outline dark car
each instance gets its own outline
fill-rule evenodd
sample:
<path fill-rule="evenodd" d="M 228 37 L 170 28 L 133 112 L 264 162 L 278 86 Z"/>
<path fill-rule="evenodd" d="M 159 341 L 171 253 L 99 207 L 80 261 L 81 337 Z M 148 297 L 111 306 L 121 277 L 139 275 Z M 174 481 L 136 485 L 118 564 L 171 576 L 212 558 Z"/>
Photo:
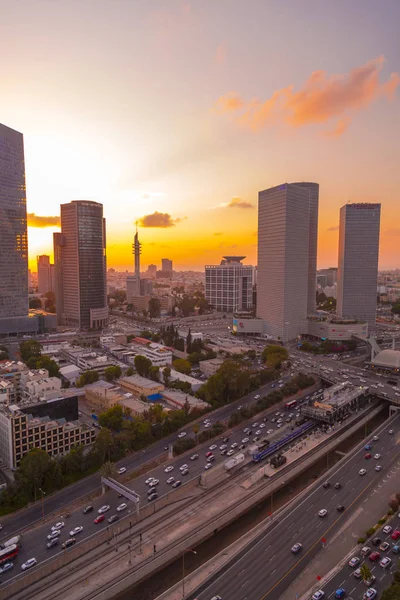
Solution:
<path fill-rule="evenodd" d="M 336 508 L 338 512 L 343 512 L 345 509 L 346 508 L 342 505 L 338 505 Z"/>
<path fill-rule="evenodd" d="M 382 542 L 381 538 L 377 537 L 374 537 L 371 541 L 372 545 L 377 546 L 379 546 Z"/>
<path fill-rule="evenodd" d="M 111 524 L 119 520 L 119 516 L 117 515 L 113 515 L 108 518 L 108 522 Z"/>
<path fill-rule="evenodd" d="M 93 511 L 94 509 L 95 508 L 91 505 L 86 506 L 83 510 L 83 514 L 86 514 Z"/>
<path fill-rule="evenodd" d="M 158 494 L 156 493 L 154 493 L 149 496 L 148 497 L 148 501 L 152 501 L 157 499 L 158 498 Z"/>
<path fill-rule="evenodd" d="M 331 483 L 327 481 L 323 483 L 323 488 L 327 489 L 331 487 Z"/>
<path fill-rule="evenodd" d="M 62 548 L 65 549 L 75 544 L 76 543 L 76 539 L 73 537 L 72 537 L 68 539 L 62 544 Z"/>
<path fill-rule="evenodd" d="M 47 548 L 50 549 L 59 544 L 59 539 L 57 538 L 55 538 L 51 540 L 47 543 Z"/>
<path fill-rule="evenodd" d="M 228 443 L 228 442 L 230 438 L 228 437 L 226 437 L 223 439 L 223 443 Z"/>
<path fill-rule="evenodd" d="M 364 458 L 368 460 L 372 458 L 372 457 L 371 453 L 366 453 L 364 456 Z"/>
<path fill-rule="evenodd" d="M 342 485 L 340 482 L 336 482 L 334 485 L 334 488 L 337 489 L 341 489 Z"/>

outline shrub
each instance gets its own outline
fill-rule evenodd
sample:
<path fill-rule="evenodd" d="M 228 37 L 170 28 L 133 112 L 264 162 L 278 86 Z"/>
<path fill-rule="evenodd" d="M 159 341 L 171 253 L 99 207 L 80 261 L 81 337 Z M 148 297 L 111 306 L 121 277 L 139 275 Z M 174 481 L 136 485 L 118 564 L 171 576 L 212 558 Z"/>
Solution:
<path fill-rule="evenodd" d="M 371 536 L 375 533 L 376 529 L 375 527 L 372 527 L 366 531 L 366 536 L 369 537 Z"/>
<path fill-rule="evenodd" d="M 359 539 L 358 537 L 358 544 L 364 544 L 366 540 L 364 537 L 360 537 Z"/>
<path fill-rule="evenodd" d="M 388 517 L 382 517 L 378 522 L 379 525 L 383 525 L 386 522 L 387 518 Z"/>
<path fill-rule="evenodd" d="M 390 516 L 394 514 L 394 510 L 391 508 L 390 507 L 387 511 L 387 515 Z"/>
<path fill-rule="evenodd" d="M 178 455 L 196 446 L 196 442 L 195 442 L 194 438 L 191 437 L 178 440 L 173 446 L 173 451 L 175 455 Z"/>

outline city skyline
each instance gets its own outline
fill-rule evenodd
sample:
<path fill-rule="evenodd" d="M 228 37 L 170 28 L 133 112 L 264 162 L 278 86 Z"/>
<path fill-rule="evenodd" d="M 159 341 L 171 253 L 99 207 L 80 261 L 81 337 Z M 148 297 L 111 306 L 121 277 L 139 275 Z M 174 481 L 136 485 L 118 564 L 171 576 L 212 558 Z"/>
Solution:
<path fill-rule="evenodd" d="M 318 181 L 321 186 L 318 267 L 336 266 L 340 207 L 347 202 L 380 202 L 383 206 L 380 268 L 391 268 L 400 265 L 400 222 L 396 208 L 399 179 L 397 166 L 400 107 L 398 92 L 400 68 L 395 25 L 400 17 L 399 2 L 388 0 L 383 16 L 373 0 L 326 5 L 310 0 L 303 3 L 254 0 L 251 12 L 243 2 L 209 2 L 185 2 L 117 3 L 99 0 L 94 12 L 88 4 L 79 8 L 79 26 L 71 4 L 63 0 L 52 5 L 23 1 L 4 10 L 1 44 L 9 57 L 2 79 L 2 123 L 24 134 L 27 186 L 30 267 L 34 270 L 36 255 L 52 254 L 52 235 L 59 220 L 59 205 L 74 200 L 91 200 L 102 203 L 108 224 L 108 265 L 121 269 L 131 266 L 131 234 L 133 223 L 138 220 L 147 264 L 158 263 L 164 254 L 172 256 L 176 269 L 191 268 L 200 270 L 224 254 L 247 255 L 249 264 L 256 264 L 257 192 L 285 181 Z M 285 54 L 279 52 L 282 31 L 286 32 Z M 266 37 L 263 26 L 273 23 Z M 25 15 L 23 24 L 20 19 L 21 4 Z M 305 38 L 314 40 L 312 45 L 302 43 Z M 110 43 L 104 44 L 104 30 Z"/>

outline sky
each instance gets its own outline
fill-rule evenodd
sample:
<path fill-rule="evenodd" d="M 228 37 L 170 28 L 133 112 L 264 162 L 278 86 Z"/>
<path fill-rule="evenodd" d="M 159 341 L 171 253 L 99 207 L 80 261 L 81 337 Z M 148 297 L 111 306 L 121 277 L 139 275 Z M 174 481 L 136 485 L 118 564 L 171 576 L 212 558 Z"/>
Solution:
<path fill-rule="evenodd" d="M 205 264 L 218 264 L 224 254 L 245 255 L 247 264 L 257 264 L 257 191 L 285 182 L 315 181 L 320 184 L 318 267 L 337 266 L 339 208 L 347 202 L 382 202 L 380 268 L 400 267 L 400 44 L 398 34 L 400 7 L 399 0 L 334 0 L 28 0 L 0 0 L 0 122 L 24 133 L 28 213 L 30 267 L 36 271 L 36 254 L 52 254 L 52 235 L 58 226 L 61 203 L 82 199 L 102 202 L 107 223 L 107 266 L 133 270 L 132 243 L 136 221 L 142 245 L 142 270 L 150 263 L 160 265 L 162 257 L 172 258 L 176 269 L 202 269 Z"/>

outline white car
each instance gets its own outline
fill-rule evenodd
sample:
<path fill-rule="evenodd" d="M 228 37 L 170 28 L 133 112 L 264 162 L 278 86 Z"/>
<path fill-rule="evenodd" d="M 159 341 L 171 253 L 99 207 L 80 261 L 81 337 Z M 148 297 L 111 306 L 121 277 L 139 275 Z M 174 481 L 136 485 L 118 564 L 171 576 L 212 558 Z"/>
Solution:
<path fill-rule="evenodd" d="M 392 435 L 394 434 L 394 430 L 392 428 L 390 431 L 389 429 L 389 434 Z"/>
<path fill-rule="evenodd" d="M 376 465 L 375 467 L 375 471 L 379 471 L 378 472 L 382 470 L 382 466 L 380 465 Z"/>
<path fill-rule="evenodd" d="M 315 592 L 312 597 L 312 600 L 321 600 L 323 597 L 324 599 L 325 593 L 321 590 L 319 590 Z"/>
<path fill-rule="evenodd" d="M 232 449 L 231 449 L 227 452 L 227 456 L 231 456 L 233 455 L 235 451 Z"/>
<path fill-rule="evenodd" d="M 188 465 L 186 464 L 184 464 L 180 466 L 179 469 L 181 471 L 187 470 L 188 469 Z"/>
<path fill-rule="evenodd" d="M 231 448 L 234 449 L 238 447 L 238 443 L 235 442 L 231 444 Z"/>
<path fill-rule="evenodd" d="M 374 455 L 374 459 L 379 460 L 379 459 L 381 456 L 381 455 L 377 453 L 377 454 Z"/>
<path fill-rule="evenodd" d="M 226 449 L 227 448 L 227 444 L 222 444 L 219 448 L 220 451 L 222 451 Z"/>
<path fill-rule="evenodd" d="M 69 532 L 69 536 L 72 537 L 73 537 L 77 534 L 81 533 L 83 531 L 83 527 L 82 526 L 78 526 Z"/>
<path fill-rule="evenodd" d="M 61 535 L 61 531 L 57 529 L 54 530 L 53 529 L 49 535 L 47 535 L 47 539 L 50 540 L 54 539 L 60 536 Z"/>
<path fill-rule="evenodd" d="M 207 422 L 205 425 L 205 428 L 207 428 L 211 427 L 211 422 Z"/>
<path fill-rule="evenodd" d="M 103 506 L 99 508 L 97 512 L 99 513 L 97 514 L 103 514 L 109 510 L 110 510 L 110 506 L 108 505 L 103 505 Z"/>
<path fill-rule="evenodd" d="M 174 468 L 175 467 L 171 465 L 167 467 L 164 470 L 165 473 L 167 473 L 171 472 Z"/>
<path fill-rule="evenodd" d="M 31 558 L 21 565 L 21 569 L 24 570 L 26 570 L 36 565 L 37 563 L 37 562 L 36 558 Z"/>
<path fill-rule="evenodd" d="M 388 534 L 390 534 L 391 533 L 393 529 L 390 525 L 386 525 L 383 529 L 383 533 Z"/>
<path fill-rule="evenodd" d="M 217 449 L 217 445 L 215 444 L 214 444 L 210 446 L 209 449 L 211 451 L 213 451 Z"/>
<path fill-rule="evenodd" d="M 362 476 L 366 475 L 366 471 L 367 473 L 366 469 L 363 469 L 363 468 L 359 470 L 359 475 Z"/>
<path fill-rule="evenodd" d="M 65 523 L 63 522 L 59 522 L 57 523 L 53 526 L 51 528 L 52 531 L 59 530 L 65 526 Z"/>
<path fill-rule="evenodd" d="M 256 436 L 262 435 L 260 434 L 262 433 L 261 430 L 257 430 L 255 433 Z"/>
<path fill-rule="evenodd" d="M 150 482 L 149 487 L 154 487 L 158 485 L 159 484 L 159 480 L 158 479 L 154 479 Z"/>
<path fill-rule="evenodd" d="M 389 567 L 391 565 L 392 561 L 392 559 L 388 557 L 384 557 L 379 563 L 381 567 L 385 569 Z"/>
<path fill-rule="evenodd" d="M 348 565 L 353 568 L 357 567 L 360 563 L 360 561 L 359 557 L 354 557 L 349 560 Z"/>
<path fill-rule="evenodd" d="M 147 486 L 148 485 L 154 480 L 154 477 L 150 477 L 147 479 L 146 480 L 145 482 Z"/>
<path fill-rule="evenodd" d="M 373 441 L 378 441 L 379 439 L 379 438 L 376 434 L 373 438 Z"/>
<path fill-rule="evenodd" d="M 168 478 L 166 482 L 166 483 L 170 485 L 170 484 L 174 483 L 175 480 L 173 476 L 172 476 Z"/>
<path fill-rule="evenodd" d="M 127 469 L 124 467 L 122 467 L 117 470 L 119 471 L 117 471 L 119 475 L 121 475 L 125 473 L 126 473 Z"/>
<path fill-rule="evenodd" d="M 268 435 L 272 434 L 274 430 L 272 429 L 268 429 L 266 433 L 268 434 L 266 435 Z"/>
<path fill-rule="evenodd" d="M 186 432 L 182 432 L 180 433 L 179 433 L 177 437 L 180 439 L 186 436 L 187 434 Z"/>
<path fill-rule="evenodd" d="M 249 439 L 250 438 L 246 437 L 242 439 L 242 444 L 247 444 L 249 441 Z"/>
<path fill-rule="evenodd" d="M 377 596 L 377 592 L 376 589 L 372 588 L 368 588 L 364 594 L 363 596 L 363 600 L 372 600 Z"/>
<path fill-rule="evenodd" d="M 212 467 L 212 463 L 207 463 L 204 468 L 206 469 L 204 470 L 207 470 L 211 468 Z"/>
<path fill-rule="evenodd" d="M 266 427 L 265 423 L 261 423 L 259 427 L 261 428 L 259 429 L 262 429 Z"/>
<path fill-rule="evenodd" d="M 123 503 L 119 505 L 116 510 L 118 511 L 116 512 L 120 512 L 126 509 L 127 508 L 127 504 L 125 503 Z"/>
<path fill-rule="evenodd" d="M 325 517 L 328 513 L 329 512 L 325 509 L 321 509 L 318 513 L 319 517 Z"/>

